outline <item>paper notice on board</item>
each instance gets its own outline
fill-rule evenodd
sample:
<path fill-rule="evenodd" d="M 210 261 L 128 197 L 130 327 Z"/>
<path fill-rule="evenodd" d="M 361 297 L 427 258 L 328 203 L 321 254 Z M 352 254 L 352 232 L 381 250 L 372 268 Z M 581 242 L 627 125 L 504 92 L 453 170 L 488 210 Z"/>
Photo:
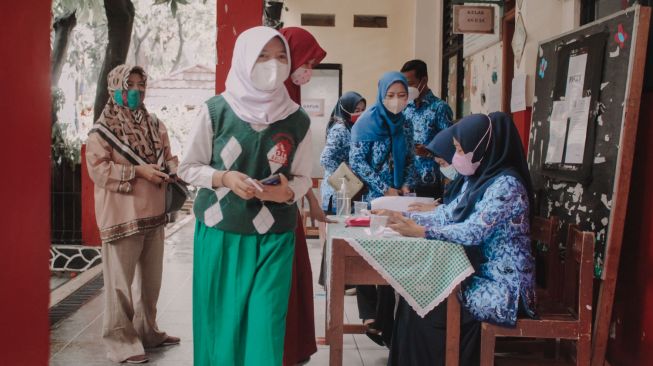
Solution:
<path fill-rule="evenodd" d="M 497 84 L 490 83 L 487 88 L 486 101 L 487 114 L 501 110 L 501 90 Z"/>
<path fill-rule="evenodd" d="M 526 109 L 526 74 L 519 74 L 514 77 L 512 81 L 511 104 L 511 112 L 515 112 L 522 111 Z"/>
<path fill-rule="evenodd" d="M 570 101 L 574 101 L 583 97 L 583 90 L 588 54 L 586 53 L 582 53 L 570 57 L 569 61 L 567 77 L 567 82 L 565 94 L 565 100 Z"/>
<path fill-rule="evenodd" d="M 587 133 L 591 97 L 585 97 L 569 101 L 569 118 L 570 124 L 567 139 L 565 162 L 567 164 L 582 164 L 583 162 Z"/>
<path fill-rule="evenodd" d="M 545 161 L 546 164 L 558 164 L 562 163 L 565 144 L 565 139 L 567 131 L 568 103 L 564 101 L 555 101 L 553 104 L 553 109 L 550 120 L 549 131 L 549 143 L 547 149 Z"/>

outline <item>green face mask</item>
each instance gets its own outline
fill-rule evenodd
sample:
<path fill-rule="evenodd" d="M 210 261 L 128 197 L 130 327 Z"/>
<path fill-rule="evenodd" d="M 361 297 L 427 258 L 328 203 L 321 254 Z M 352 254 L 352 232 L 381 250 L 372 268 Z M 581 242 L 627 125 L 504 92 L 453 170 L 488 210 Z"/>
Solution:
<path fill-rule="evenodd" d="M 141 92 L 137 90 L 133 89 L 127 91 L 127 99 L 125 104 L 123 89 L 117 89 L 114 93 L 114 99 L 117 104 L 121 106 L 127 106 L 129 109 L 134 110 L 140 106 L 141 102 Z"/>

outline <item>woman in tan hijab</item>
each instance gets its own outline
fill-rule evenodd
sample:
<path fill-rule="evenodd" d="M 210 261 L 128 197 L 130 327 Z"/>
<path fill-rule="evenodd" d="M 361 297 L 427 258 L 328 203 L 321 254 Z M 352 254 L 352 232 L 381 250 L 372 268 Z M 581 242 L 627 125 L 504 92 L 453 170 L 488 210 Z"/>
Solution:
<path fill-rule="evenodd" d="M 161 285 L 164 239 L 166 184 L 175 178 L 178 161 L 171 153 L 169 140 L 165 126 L 154 116 L 148 113 L 143 103 L 147 79 L 146 71 L 137 66 L 119 65 L 107 75 L 110 98 L 88 137 L 86 155 L 89 174 L 95 185 L 95 205 L 96 217 L 102 240 L 102 260 L 105 291 L 105 308 L 103 326 L 103 339 L 108 351 L 107 357 L 116 362 L 143 363 L 148 361 L 144 348 L 178 344 L 180 340 L 159 330 L 156 323 L 156 306 Z"/>

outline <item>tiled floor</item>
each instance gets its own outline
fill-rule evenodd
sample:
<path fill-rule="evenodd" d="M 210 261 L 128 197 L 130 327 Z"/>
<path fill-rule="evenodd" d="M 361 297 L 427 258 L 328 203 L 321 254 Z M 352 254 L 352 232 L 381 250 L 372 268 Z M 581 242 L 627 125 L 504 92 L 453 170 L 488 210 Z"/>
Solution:
<path fill-rule="evenodd" d="M 162 366 L 181 366 L 193 364 L 192 302 L 192 239 L 195 221 L 192 221 L 166 239 L 163 279 L 163 283 L 158 308 L 159 313 L 158 318 L 160 328 L 171 334 L 182 338 L 181 345 L 161 349 L 149 350 L 150 364 Z M 51 331 L 51 351 L 50 366 L 71 366 L 81 365 L 90 366 L 111 365 L 115 364 L 105 359 L 105 352 L 100 339 L 103 307 L 103 293 L 86 304 L 69 318 L 56 325 Z M 343 365 L 354 366 L 386 365 L 388 351 L 372 342 L 364 335 L 346 335 L 344 341 L 344 354 Z M 324 335 L 325 294 L 322 288 L 315 282 L 315 312 L 316 332 L 318 337 Z M 317 279 L 321 257 L 321 247 L 317 240 L 309 240 L 309 250 L 315 279 Z M 358 316 L 355 297 L 349 295 L 345 300 L 345 317 L 350 322 L 357 322 Z M 318 351 L 311 359 L 307 365 L 328 365 L 328 346 L 318 346 Z"/>
<path fill-rule="evenodd" d="M 52 291 L 58 288 L 69 281 L 71 277 L 70 274 L 64 273 L 53 273 L 50 278 L 50 291 Z"/>

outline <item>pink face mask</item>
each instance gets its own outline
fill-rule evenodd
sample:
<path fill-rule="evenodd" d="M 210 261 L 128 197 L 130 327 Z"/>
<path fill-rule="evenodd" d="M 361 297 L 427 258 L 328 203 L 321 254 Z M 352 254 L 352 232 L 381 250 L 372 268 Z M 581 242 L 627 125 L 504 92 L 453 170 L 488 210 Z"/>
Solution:
<path fill-rule="evenodd" d="M 486 145 L 485 149 L 486 151 L 488 147 L 491 139 L 492 123 L 490 119 L 490 123 L 488 129 L 472 152 L 467 153 L 463 154 L 455 153 L 452 160 L 452 164 L 457 171 L 462 175 L 467 176 L 473 176 L 480 165 L 483 159 L 482 157 L 478 162 L 473 162 L 473 157 L 476 150 L 480 145 L 483 139 L 490 133 L 490 136 Z"/>
<path fill-rule="evenodd" d="M 309 82 L 312 76 L 312 69 L 301 66 L 296 70 L 292 73 L 291 78 L 292 82 L 296 85 L 300 86 L 305 84 Z"/>

